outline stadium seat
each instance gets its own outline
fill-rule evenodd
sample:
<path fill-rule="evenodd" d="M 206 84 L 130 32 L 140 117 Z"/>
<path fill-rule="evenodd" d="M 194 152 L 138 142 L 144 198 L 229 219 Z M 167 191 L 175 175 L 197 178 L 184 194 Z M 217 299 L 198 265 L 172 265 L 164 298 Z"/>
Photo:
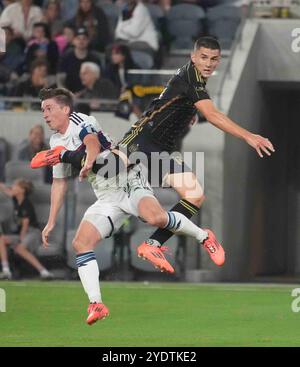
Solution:
<path fill-rule="evenodd" d="M 230 49 L 236 33 L 239 24 L 241 20 L 241 10 L 239 7 L 233 6 L 229 4 L 223 4 L 208 9 L 207 14 L 207 22 L 209 34 L 213 35 L 218 38 L 221 45 L 222 49 Z"/>
<path fill-rule="evenodd" d="M 171 49 L 192 49 L 195 40 L 200 36 L 203 31 L 203 26 L 202 22 L 205 17 L 205 13 L 203 9 L 199 6 L 192 4 L 179 4 L 171 7 L 167 15 L 167 28 L 169 33 L 173 39 L 171 43 Z"/>
<path fill-rule="evenodd" d="M 36 253 L 39 257 L 49 257 L 58 256 L 62 257 L 64 254 L 64 244 L 65 222 L 65 211 L 64 205 L 60 211 L 55 228 L 51 233 L 49 240 L 49 247 L 47 248 L 42 247 L 42 244 L 37 248 Z M 31 200 L 34 206 L 39 224 L 42 230 L 48 221 L 50 206 L 51 186 L 46 184 L 35 184 L 34 189 L 31 195 Z"/>
<path fill-rule="evenodd" d="M 149 4 L 145 4 L 148 9 L 153 22 L 157 30 L 160 31 L 161 29 L 161 20 L 164 16 L 164 13 L 162 9 L 158 4 L 148 3 Z"/>
<path fill-rule="evenodd" d="M 110 26 L 111 31 L 113 34 L 116 27 L 119 15 L 119 8 L 115 3 L 109 2 L 100 2 L 99 4 L 105 13 L 108 19 Z"/>
<path fill-rule="evenodd" d="M 13 213 L 13 203 L 11 199 L 12 198 L 10 198 L 0 191 L 0 230 L 2 230 L 8 226 L 11 220 Z"/>
<path fill-rule="evenodd" d="M 9 144 L 2 136 L 0 139 L 0 181 L 4 181 L 5 179 L 5 165 L 9 158 Z"/>
<path fill-rule="evenodd" d="M 30 168 L 29 163 L 30 162 L 16 161 L 8 161 L 5 165 L 5 181 L 8 183 L 12 183 L 15 179 L 22 178 L 32 181 L 34 183 L 43 183 L 44 181 L 44 170 L 40 169 L 38 169 L 34 170 Z"/>
<path fill-rule="evenodd" d="M 141 69 L 150 69 L 152 68 L 154 64 L 154 60 L 153 58 L 148 52 L 140 50 L 136 50 L 131 48 L 131 54 L 134 61 Z"/>

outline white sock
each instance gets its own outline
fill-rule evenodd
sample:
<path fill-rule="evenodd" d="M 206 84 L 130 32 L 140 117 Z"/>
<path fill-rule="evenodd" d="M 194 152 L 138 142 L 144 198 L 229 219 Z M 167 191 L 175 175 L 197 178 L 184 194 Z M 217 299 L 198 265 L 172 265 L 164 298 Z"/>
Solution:
<path fill-rule="evenodd" d="M 174 233 L 182 233 L 190 236 L 193 237 L 200 242 L 202 242 L 208 237 L 208 233 L 197 226 L 181 213 L 172 211 L 168 211 L 170 212 L 167 212 L 168 216 L 168 224 L 164 227 Z"/>
<path fill-rule="evenodd" d="M 41 275 L 49 275 L 50 274 L 48 270 L 44 268 L 44 270 L 43 268 L 40 272 Z"/>
<path fill-rule="evenodd" d="M 99 278 L 99 269 L 94 252 L 90 250 L 89 252 L 83 253 L 76 256 L 76 260 L 78 268 L 78 273 L 82 284 L 85 291 L 86 292 L 91 303 L 95 302 L 100 303 L 102 302 L 100 289 Z"/>
<path fill-rule="evenodd" d="M 4 261 L 2 263 L 2 271 L 5 273 L 10 273 L 10 270 L 8 262 Z"/>

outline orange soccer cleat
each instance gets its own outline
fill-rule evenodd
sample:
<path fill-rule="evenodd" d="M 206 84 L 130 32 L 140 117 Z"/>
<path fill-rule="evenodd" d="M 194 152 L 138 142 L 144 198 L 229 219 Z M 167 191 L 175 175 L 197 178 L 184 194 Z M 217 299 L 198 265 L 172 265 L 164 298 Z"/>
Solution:
<path fill-rule="evenodd" d="M 66 150 L 66 148 L 62 146 L 57 146 L 52 149 L 46 150 L 44 150 L 39 152 L 32 158 L 31 163 L 31 168 L 38 168 L 46 166 L 53 166 L 61 162 L 60 157 L 60 153 L 64 150 Z"/>
<path fill-rule="evenodd" d="M 137 248 L 137 251 L 138 257 L 141 257 L 151 262 L 155 267 L 160 269 L 163 273 L 163 271 L 170 273 L 174 273 L 175 271 L 174 269 L 164 256 L 163 252 L 167 251 L 168 248 L 165 246 L 158 247 L 150 244 L 147 241 L 143 243 Z"/>
<path fill-rule="evenodd" d="M 86 321 L 88 325 L 92 325 L 93 324 L 99 320 L 104 319 L 108 316 L 109 316 L 109 311 L 107 307 L 102 303 L 98 303 L 94 302 L 96 303 L 90 303 L 88 309 L 88 317 Z"/>
<path fill-rule="evenodd" d="M 212 260 L 216 265 L 221 266 L 224 264 L 225 260 L 225 252 L 223 248 L 220 243 L 218 243 L 217 239 L 212 231 L 208 229 L 203 229 L 208 233 L 208 237 L 204 240 L 202 244 L 209 254 Z"/>

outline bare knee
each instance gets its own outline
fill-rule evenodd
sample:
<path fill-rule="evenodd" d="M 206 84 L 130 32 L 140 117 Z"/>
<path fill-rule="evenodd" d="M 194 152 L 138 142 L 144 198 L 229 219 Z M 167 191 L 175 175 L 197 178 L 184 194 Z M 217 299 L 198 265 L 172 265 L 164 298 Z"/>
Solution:
<path fill-rule="evenodd" d="M 165 212 L 155 213 L 154 212 L 147 215 L 147 218 L 145 218 L 148 224 L 149 224 L 152 226 L 158 227 L 161 228 L 165 227 L 167 222 L 167 217 Z"/>
<path fill-rule="evenodd" d="M 77 254 L 84 253 L 84 252 L 93 251 L 97 243 L 101 240 L 101 236 L 97 229 L 89 222 L 85 220 L 83 220 L 80 225 L 78 229 L 74 239 L 73 238 L 72 244 L 73 248 Z"/>
<path fill-rule="evenodd" d="M 74 250 L 76 253 L 80 253 L 85 252 L 90 250 L 86 244 L 79 238 L 81 237 L 76 236 L 75 237 L 72 242 L 72 246 Z"/>

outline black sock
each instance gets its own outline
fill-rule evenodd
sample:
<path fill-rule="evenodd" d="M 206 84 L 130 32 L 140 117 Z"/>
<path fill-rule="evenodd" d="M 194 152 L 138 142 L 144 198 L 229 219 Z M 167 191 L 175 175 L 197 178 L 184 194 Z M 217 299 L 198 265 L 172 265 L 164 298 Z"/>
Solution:
<path fill-rule="evenodd" d="M 187 217 L 189 219 L 199 211 L 199 208 L 185 199 L 182 199 L 172 208 L 168 211 L 175 211 L 180 213 Z M 155 240 L 159 242 L 160 244 L 161 245 L 165 243 L 168 239 L 174 235 L 174 233 L 166 229 L 160 228 L 159 228 L 151 235 L 149 239 Z"/>

